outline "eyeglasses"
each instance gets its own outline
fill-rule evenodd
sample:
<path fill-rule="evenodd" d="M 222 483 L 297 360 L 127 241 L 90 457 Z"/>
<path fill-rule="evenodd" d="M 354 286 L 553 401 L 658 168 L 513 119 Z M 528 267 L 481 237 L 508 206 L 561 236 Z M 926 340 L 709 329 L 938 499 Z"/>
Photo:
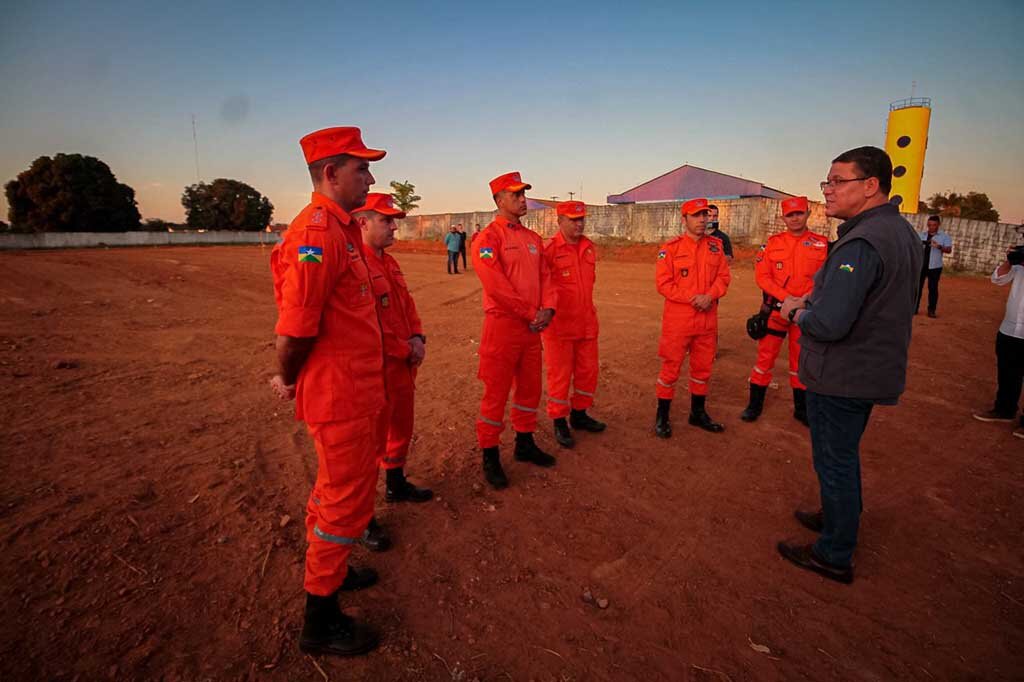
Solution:
<path fill-rule="evenodd" d="M 823 192 L 827 189 L 835 190 L 840 184 L 845 183 L 870 179 L 867 177 L 860 177 L 862 178 L 840 179 L 832 179 L 819 183 L 819 187 Z"/>

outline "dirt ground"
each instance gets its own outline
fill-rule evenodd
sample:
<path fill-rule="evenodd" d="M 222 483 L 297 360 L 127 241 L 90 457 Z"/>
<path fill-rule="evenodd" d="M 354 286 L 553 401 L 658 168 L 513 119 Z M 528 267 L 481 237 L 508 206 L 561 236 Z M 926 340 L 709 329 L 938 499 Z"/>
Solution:
<path fill-rule="evenodd" d="M 793 420 L 784 369 L 759 423 L 740 422 L 756 347 L 742 329 L 758 300 L 749 257 L 735 267 L 733 285 L 722 306 L 721 350 L 712 381 L 709 412 L 728 426 L 724 435 L 707 434 L 684 424 L 685 398 L 677 401 L 674 438 L 666 443 L 652 436 L 660 301 L 654 290 L 652 252 L 618 249 L 600 263 L 597 299 L 602 325 L 599 399 L 593 413 L 610 424 L 605 435 L 582 435 L 575 451 L 559 450 L 544 419 L 538 441 L 560 457 L 557 468 L 544 471 L 506 459 L 512 487 L 497 493 L 483 487 L 473 429 L 480 389 L 475 370 L 481 315 L 479 283 L 473 275 L 446 276 L 442 255 L 398 252 L 429 334 L 428 356 L 419 378 L 417 433 L 408 470 L 414 481 L 434 487 L 437 501 L 419 506 L 378 506 L 398 545 L 380 556 L 357 549 L 353 563 L 377 567 L 382 583 L 343 601 L 383 630 L 382 649 L 360 660 L 312 659 L 296 650 L 302 610 L 303 510 L 315 472 L 315 455 L 303 427 L 271 393 L 273 305 L 266 251 L 256 246 L 1 253 L 0 292 L 0 600 L 0 679 L 333 680 L 1009 680 L 1024 675 L 1024 442 L 1010 437 L 1010 427 L 978 423 L 969 412 L 990 402 L 994 388 L 994 338 L 1007 293 L 979 277 L 944 276 L 938 319 L 916 319 L 907 394 L 899 407 L 876 409 L 863 444 L 865 502 L 855 584 L 839 586 L 787 565 L 774 551 L 778 539 L 812 537 L 792 519 L 792 510 L 817 503 L 807 431 Z M 584 589 L 608 603 L 606 610 L 583 602 Z"/>

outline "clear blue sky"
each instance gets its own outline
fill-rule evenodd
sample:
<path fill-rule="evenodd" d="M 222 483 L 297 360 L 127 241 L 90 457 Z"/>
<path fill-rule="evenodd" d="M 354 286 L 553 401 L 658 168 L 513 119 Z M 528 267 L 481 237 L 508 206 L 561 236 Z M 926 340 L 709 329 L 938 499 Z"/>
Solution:
<path fill-rule="evenodd" d="M 1024 221 L 1021 161 L 1024 157 L 1024 1 L 823 3 L 716 2 L 685 9 L 684 3 L 358 3 L 307 3 L 299 10 L 282 3 L 14 3 L 6 9 L 0 32 L 0 179 L 8 182 L 40 155 L 79 152 L 104 159 L 120 180 L 134 186 L 144 218 L 182 219 L 180 194 L 196 178 L 190 115 L 198 118 L 200 173 L 204 180 L 227 177 L 243 180 L 271 198 L 278 222 L 288 222 L 308 199 L 308 181 L 297 140 L 311 130 L 332 125 L 360 125 L 368 144 L 389 150 L 388 158 L 373 167 L 382 192 L 391 180 L 412 180 L 422 196 L 421 213 L 491 208 L 486 181 L 503 171 L 520 169 L 539 197 L 579 192 L 592 204 L 686 162 L 739 175 L 815 199 L 830 158 L 849 147 L 882 143 L 889 101 L 909 96 L 916 79 L 916 95 L 933 97 L 934 112 L 922 195 L 951 189 L 987 191 L 1006 222 Z"/>

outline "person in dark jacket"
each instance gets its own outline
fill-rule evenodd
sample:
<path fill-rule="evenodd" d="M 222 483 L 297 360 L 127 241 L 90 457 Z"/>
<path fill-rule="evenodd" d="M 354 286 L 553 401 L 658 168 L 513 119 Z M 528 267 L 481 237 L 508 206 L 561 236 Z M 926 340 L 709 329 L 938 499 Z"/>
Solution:
<path fill-rule="evenodd" d="M 798 325 L 802 333 L 798 378 L 807 386 L 807 406 L 814 466 L 820 485 L 821 509 L 816 512 L 796 511 L 796 520 L 821 536 L 813 545 L 777 544 L 781 556 L 799 566 L 845 584 L 853 581 L 853 559 L 862 507 L 859 444 L 874 405 L 895 405 L 904 390 L 912 324 L 923 257 L 920 238 L 887 197 L 891 189 L 892 163 L 885 151 L 874 147 L 861 147 L 843 153 L 833 161 L 827 180 L 821 183 L 828 216 L 844 219 L 827 259 L 815 277 L 813 291 L 805 297 L 787 297 L 780 314 Z"/>

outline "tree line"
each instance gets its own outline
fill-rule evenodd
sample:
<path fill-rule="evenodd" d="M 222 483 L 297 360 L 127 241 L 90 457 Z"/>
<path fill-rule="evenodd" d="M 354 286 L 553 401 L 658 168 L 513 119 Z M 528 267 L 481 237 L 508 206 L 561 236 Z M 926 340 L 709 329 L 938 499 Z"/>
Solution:
<path fill-rule="evenodd" d="M 178 227 L 200 230 L 231 230 L 258 231 L 266 229 L 271 223 L 274 207 L 268 198 L 249 185 L 238 180 L 221 178 L 208 182 L 199 182 L 185 187 L 181 199 L 187 217 L 184 227 L 158 219 L 142 221 L 133 188 L 118 181 L 108 165 L 95 157 L 78 154 L 57 154 L 53 157 L 41 156 L 4 187 L 9 206 L 8 223 L 0 221 L 0 232 L 36 233 L 41 232 L 117 232 L 147 230 L 164 231 Z M 408 182 L 391 182 L 397 206 L 406 211 L 412 210 L 420 198 L 414 194 L 415 186 Z"/>

